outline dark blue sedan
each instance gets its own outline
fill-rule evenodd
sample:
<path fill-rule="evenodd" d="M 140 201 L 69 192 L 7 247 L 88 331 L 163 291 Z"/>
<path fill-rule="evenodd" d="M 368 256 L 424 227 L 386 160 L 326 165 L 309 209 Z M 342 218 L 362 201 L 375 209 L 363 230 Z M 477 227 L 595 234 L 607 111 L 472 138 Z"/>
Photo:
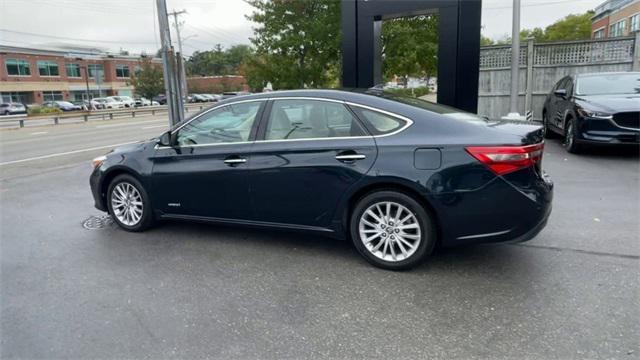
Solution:
<path fill-rule="evenodd" d="M 185 121 L 156 139 L 118 148 L 95 160 L 90 182 L 96 207 L 111 214 L 117 224 L 127 231 L 143 231 L 159 219 L 202 221 L 314 232 L 352 241 L 360 253 L 374 265 L 389 269 L 403 269 L 417 264 L 438 245 L 447 246 L 487 242 L 524 241 L 532 238 L 544 227 L 551 210 L 553 185 L 542 170 L 543 132 L 541 127 L 530 123 L 490 121 L 456 109 L 416 99 L 399 97 L 376 91 L 367 93 L 324 90 L 299 90 L 250 95 L 225 100 Z"/>

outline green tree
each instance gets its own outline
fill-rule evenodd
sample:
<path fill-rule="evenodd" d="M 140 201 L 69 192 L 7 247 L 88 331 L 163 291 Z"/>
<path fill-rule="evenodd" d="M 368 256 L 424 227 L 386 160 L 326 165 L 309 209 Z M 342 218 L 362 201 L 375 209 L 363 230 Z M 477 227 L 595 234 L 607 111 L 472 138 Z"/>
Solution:
<path fill-rule="evenodd" d="M 387 80 L 395 76 L 433 76 L 437 74 L 438 30 L 438 17 L 431 15 L 417 16 L 391 19 L 383 22 L 381 38 L 382 43 L 383 75 Z"/>
<path fill-rule="evenodd" d="M 159 94 L 164 92 L 164 83 L 162 67 L 153 63 L 150 58 L 141 58 L 140 63 L 140 69 L 134 72 L 127 84 L 134 87 L 136 95 L 150 99 Z"/>
<path fill-rule="evenodd" d="M 594 15 L 594 11 L 589 11 L 583 14 L 573 14 L 569 15 L 547 27 L 544 32 L 545 34 L 545 41 L 579 40 L 584 39 L 589 39 L 591 35 L 591 19 Z"/>
<path fill-rule="evenodd" d="M 191 75 L 209 76 L 222 75 L 232 75 L 239 74 L 242 66 L 245 63 L 253 56 L 253 51 L 251 47 L 247 45 L 236 45 L 224 50 L 221 44 L 216 44 L 212 50 L 204 51 L 195 51 L 186 63 L 187 73 Z"/>
<path fill-rule="evenodd" d="M 520 31 L 520 39 L 523 40 L 527 40 L 528 38 L 532 38 L 537 42 L 542 42 L 546 40 L 546 36 L 545 32 L 546 31 L 541 28 L 537 27 L 533 29 L 524 29 Z"/>
<path fill-rule="evenodd" d="M 593 11 L 589 11 L 583 14 L 571 14 L 557 21 L 543 29 L 539 27 L 531 29 L 521 29 L 520 36 L 521 41 L 529 38 L 533 38 L 537 42 L 565 41 L 590 39 L 591 35 L 591 19 L 594 13 Z M 511 36 L 497 40 L 495 44 L 511 44 Z M 481 37 L 481 45 L 487 45 L 482 41 L 488 38 Z"/>
<path fill-rule="evenodd" d="M 340 67 L 340 0 L 246 0 L 256 10 L 246 17 L 258 25 L 254 30 L 254 36 L 251 40 L 256 50 L 256 56 L 244 68 L 250 86 L 255 89 L 260 89 L 270 81 L 275 89 L 284 89 L 310 87 L 326 87 L 335 83 L 335 69 Z"/>
<path fill-rule="evenodd" d="M 493 45 L 495 44 L 494 40 L 488 37 L 481 35 L 480 44 L 482 46 L 486 46 Z"/>

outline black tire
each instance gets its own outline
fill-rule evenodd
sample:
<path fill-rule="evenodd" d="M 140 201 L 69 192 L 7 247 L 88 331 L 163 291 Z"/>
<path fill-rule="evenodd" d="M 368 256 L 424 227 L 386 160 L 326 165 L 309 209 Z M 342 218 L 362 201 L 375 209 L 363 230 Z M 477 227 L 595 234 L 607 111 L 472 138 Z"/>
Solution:
<path fill-rule="evenodd" d="M 426 209 L 418 202 L 410 196 L 400 192 L 389 190 L 371 192 L 360 199 L 353 210 L 349 223 L 351 239 L 359 253 L 369 262 L 378 267 L 389 270 L 402 270 L 411 268 L 419 264 L 433 251 L 436 241 L 435 221 Z M 368 241 L 366 245 L 361 236 L 361 219 L 364 215 L 366 220 L 372 218 L 364 213 L 376 204 L 387 203 L 398 204 L 405 208 L 402 214 L 407 214 L 408 210 L 413 216 L 411 225 L 418 224 L 420 235 L 415 234 L 411 235 L 420 240 L 415 250 L 410 246 L 400 244 L 401 237 L 411 234 L 404 234 L 404 230 L 399 230 L 400 224 L 396 224 L 398 230 L 392 227 L 390 232 L 382 230 L 376 230 L 382 233 L 374 240 Z M 389 244 L 389 252 L 393 251 L 393 258 L 396 258 L 396 249 L 400 250 L 400 248 L 409 249 L 408 254 L 404 259 L 388 261 L 380 257 L 384 255 L 379 251 L 375 251 L 375 247 L 384 248 L 377 241 L 383 242 L 382 235 Z M 363 231 L 377 231 L 372 228 Z M 400 252 L 398 256 L 405 257 Z M 397 237 L 393 241 L 394 235 Z M 367 246 L 372 246 L 371 250 Z"/>
<path fill-rule="evenodd" d="M 575 120 L 573 118 L 569 118 L 566 123 L 565 130 L 564 146 L 566 150 L 570 153 L 574 153 L 575 154 L 580 152 L 581 148 L 580 144 L 577 141 L 577 132 Z"/>
<path fill-rule="evenodd" d="M 558 137 L 557 136 L 557 134 L 550 128 L 549 123 L 548 115 L 546 111 L 544 111 L 543 114 L 543 125 L 544 137 L 549 139 Z"/>
<path fill-rule="evenodd" d="M 111 182 L 108 187 L 106 202 L 107 204 L 109 213 L 116 224 L 126 231 L 135 232 L 141 232 L 151 227 L 154 223 L 155 219 L 148 195 L 141 183 L 133 176 L 127 174 L 123 174 L 115 177 Z M 113 207 L 113 192 L 119 184 L 128 184 L 136 189 L 141 197 L 142 203 L 142 215 L 136 223 L 132 224 L 125 224 L 116 214 Z"/>

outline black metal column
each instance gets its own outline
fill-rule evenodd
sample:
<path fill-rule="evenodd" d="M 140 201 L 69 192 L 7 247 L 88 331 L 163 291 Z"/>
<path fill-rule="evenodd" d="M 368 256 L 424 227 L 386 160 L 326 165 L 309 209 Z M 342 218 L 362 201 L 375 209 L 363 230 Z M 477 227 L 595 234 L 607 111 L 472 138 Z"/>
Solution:
<path fill-rule="evenodd" d="M 375 61 L 380 59 L 378 42 L 379 33 L 373 23 L 382 19 L 418 15 L 428 13 L 437 13 L 439 17 L 438 82 L 438 102 L 472 112 L 477 111 L 481 7 L 481 0 L 370 0 L 366 1 L 343 0 L 342 11 L 343 87 L 369 88 L 375 85 L 380 72 L 379 64 Z"/>

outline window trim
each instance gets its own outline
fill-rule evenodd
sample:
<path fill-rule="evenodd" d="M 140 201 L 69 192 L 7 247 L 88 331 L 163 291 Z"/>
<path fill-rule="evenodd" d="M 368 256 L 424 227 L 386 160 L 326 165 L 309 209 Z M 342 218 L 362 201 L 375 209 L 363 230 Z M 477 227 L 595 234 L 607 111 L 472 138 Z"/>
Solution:
<path fill-rule="evenodd" d="M 12 77 L 30 77 L 34 75 L 31 72 L 31 65 L 30 61 L 22 59 L 16 58 L 5 58 L 4 62 L 5 64 L 5 70 L 7 74 L 7 76 Z M 7 66 L 7 61 L 10 60 L 16 61 L 16 66 L 18 66 L 18 72 L 19 70 L 19 63 L 22 62 L 26 63 L 29 70 L 29 74 L 27 75 L 22 75 L 18 74 L 18 75 L 13 74 L 9 74 L 9 72 Z"/>
<path fill-rule="evenodd" d="M 58 62 L 53 60 L 37 60 L 36 62 L 36 66 L 38 69 L 38 73 L 39 77 L 54 78 L 59 78 L 60 76 L 60 66 Z M 48 72 L 51 73 L 50 68 L 54 63 L 57 68 L 58 68 L 58 75 L 42 75 L 40 72 L 40 63 L 46 63 L 46 67 Z M 66 67 L 65 70 L 66 72 Z"/>
<path fill-rule="evenodd" d="M 629 35 L 634 32 L 640 31 L 640 12 L 639 12 L 629 16 Z M 635 29 L 632 28 L 633 24 L 633 20 L 634 18 L 638 19 L 636 21 L 637 28 Z"/>
<path fill-rule="evenodd" d="M 340 137 L 307 138 L 299 139 L 279 139 L 273 140 L 257 139 L 241 142 L 232 142 L 209 144 L 195 144 L 184 147 L 199 147 L 229 145 L 243 145 L 257 143 L 286 142 L 297 141 L 324 141 L 366 138 L 379 138 L 396 135 L 413 125 L 414 121 L 404 116 L 374 107 L 357 103 L 341 100 L 325 98 L 288 96 L 290 97 L 274 97 L 255 99 L 246 99 L 217 105 L 198 115 L 174 129 L 170 130 L 172 137 L 178 131 L 193 121 L 217 109 L 225 106 L 251 102 L 283 100 L 314 100 L 339 103 L 346 105 L 349 111 L 349 106 L 358 107 L 381 113 L 405 121 L 404 126 L 390 133 L 377 135 L 371 135 Z M 261 116 L 255 120 L 258 120 L 257 129 L 263 126 L 264 122 L 268 121 L 267 110 L 271 111 L 271 107 L 264 106 Z M 155 148 L 160 149 L 183 148 L 182 146 L 164 146 L 156 145 Z M 357 120 L 361 121 L 358 117 L 354 115 Z"/>
<path fill-rule="evenodd" d="M 65 70 L 65 74 L 67 78 L 76 79 L 81 79 L 82 77 L 82 73 L 80 64 L 76 63 L 65 63 L 65 67 L 64 65 Z M 68 72 L 68 66 L 70 66 L 71 65 L 76 66 L 78 70 L 78 76 L 70 76 Z"/>
<path fill-rule="evenodd" d="M 100 69 L 101 75 L 101 79 L 105 79 L 105 75 L 104 66 L 103 64 L 87 64 L 87 74 L 89 79 L 96 79 L 96 78 L 95 74 L 91 75 L 92 71 L 88 70 L 91 66 L 94 70 L 95 73 L 95 69 Z"/>
<path fill-rule="evenodd" d="M 129 66 L 130 65 L 120 64 L 116 64 L 115 68 L 116 78 L 119 79 L 130 79 L 131 77 L 131 70 Z M 118 76 L 118 70 L 119 66 L 123 71 L 125 67 L 126 68 L 128 73 L 129 73 L 129 76 Z"/>

